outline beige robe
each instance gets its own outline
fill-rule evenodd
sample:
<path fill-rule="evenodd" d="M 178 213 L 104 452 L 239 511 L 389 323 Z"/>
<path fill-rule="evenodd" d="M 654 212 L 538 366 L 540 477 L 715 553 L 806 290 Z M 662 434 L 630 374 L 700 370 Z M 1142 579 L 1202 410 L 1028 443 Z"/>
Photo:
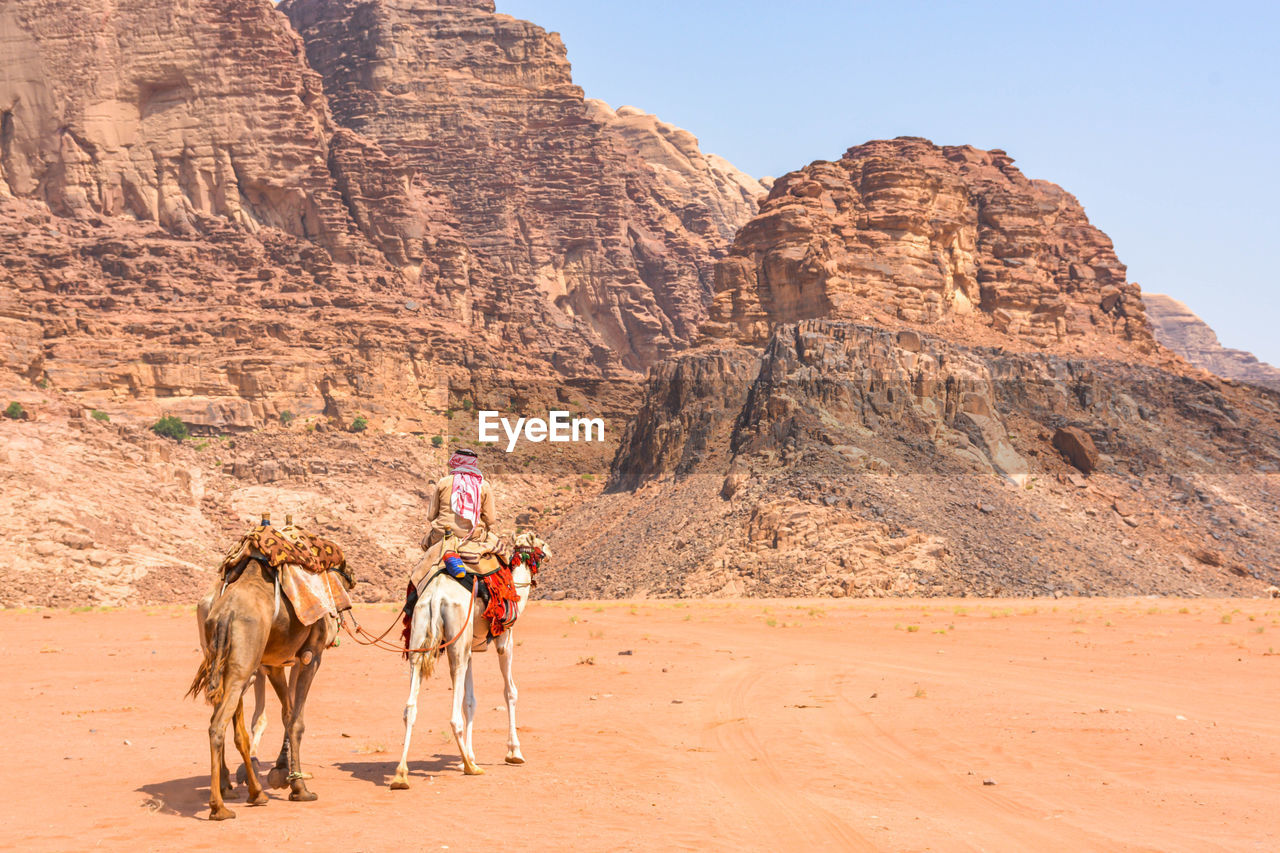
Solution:
<path fill-rule="evenodd" d="M 496 507 L 492 489 L 487 481 L 481 483 L 479 523 L 473 526 L 470 520 L 454 512 L 451 503 L 454 475 L 450 474 L 440 479 L 429 495 L 427 518 L 430 528 L 421 541 L 421 547 L 428 552 L 411 574 L 412 581 L 417 585 L 441 561 L 443 552 L 442 541 L 446 535 L 452 533 L 449 543 L 450 548 L 457 551 L 468 563 L 472 563 L 480 556 L 494 551 L 500 544 L 499 538 L 493 531 L 496 521 Z"/>

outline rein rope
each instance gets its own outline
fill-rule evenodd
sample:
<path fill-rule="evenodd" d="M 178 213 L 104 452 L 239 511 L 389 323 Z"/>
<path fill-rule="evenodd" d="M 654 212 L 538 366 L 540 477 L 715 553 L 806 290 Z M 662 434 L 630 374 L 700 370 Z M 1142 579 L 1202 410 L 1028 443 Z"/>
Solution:
<path fill-rule="evenodd" d="M 382 634 L 375 636 L 360 626 L 352 611 L 344 611 L 350 618 L 352 625 L 348 626 L 340 611 L 339 616 L 339 623 L 358 645 L 369 646 L 402 654 L 429 653 L 444 650 L 458 641 L 471 625 L 475 602 L 480 582 L 480 576 L 476 576 L 473 582 L 470 596 L 467 616 L 462 627 L 454 637 L 442 643 L 426 648 L 403 648 L 384 639 L 400 623 L 402 618 L 399 614 Z M 522 548 L 517 550 L 512 565 L 517 565 L 517 560 L 529 566 L 531 570 L 531 580 L 525 584 L 512 581 L 512 585 L 517 588 L 536 586 L 536 574 L 542 555 L 540 549 L 526 549 Z M 422 585 L 423 590 L 438 577 L 444 573 L 444 569 L 437 569 Z"/>
<path fill-rule="evenodd" d="M 449 640 L 431 647 L 406 649 L 386 641 L 385 637 L 402 621 L 398 614 L 389 627 L 380 635 L 376 637 L 359 625 L 353 613 L 348 612 L 355 630 L 353 631 L 340 616 L 340 623 L 357 644 L 365 646 L 373 646 L 383 650 L 392 651 L 400 654 L 429 653 L 444 650 L 460 639 L 472 624 L 472 618 L 479 580 L 473 585 L 470 596 L 467 616 L 460 630 Z M 442 573 L 438 570 L 423 586 L 424 588 Z M 358 634 L 370 639 L 363 641 Z"/>

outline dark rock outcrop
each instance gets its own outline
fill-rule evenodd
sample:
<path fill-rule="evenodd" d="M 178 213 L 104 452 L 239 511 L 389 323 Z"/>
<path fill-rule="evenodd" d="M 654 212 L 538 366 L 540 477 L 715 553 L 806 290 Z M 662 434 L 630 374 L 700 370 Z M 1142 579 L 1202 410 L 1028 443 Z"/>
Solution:
<path fill-rule="evenodd" d="M 618 449 L 612 492 L 570 514 L 562 526 L 562 556 L 573 564 L 582 593 L 901 595 L 1232 594 L 1256 592 L 1278 578 L 1271 558 L 1280 546 L 1274 477 L 1280 460 L 1280 397 L 1143 364 L 966 346 L 929 335 L 828 319 L 777 325 L 753 369 L 752 348 L 693 351 L 654 369 L 640 415 Z M 1091 476 L 1086 481 L 1063 456 L 1056 436 L 1078 435 L 1082 446 L 1096 443 Z M 1210 572 L 1193 555 L 1209 540 L 1226 544 L 1230 555 Z M 637 571 L 625 554 L 646 555 Z"/>

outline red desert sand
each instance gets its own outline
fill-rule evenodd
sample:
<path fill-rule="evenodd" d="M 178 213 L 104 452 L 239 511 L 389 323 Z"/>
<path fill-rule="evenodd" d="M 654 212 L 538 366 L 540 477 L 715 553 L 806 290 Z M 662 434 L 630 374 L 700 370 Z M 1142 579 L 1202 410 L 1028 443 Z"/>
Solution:
<path fill-rule="evenodd" d="M 433 849 L 728 850 L 1272 850 L 1280 848 L 1280 629 L 1280 601 L 1149 600 L 969 601 L 534 602 L 520 626 L 516 665 L 525 766 L 503 765 L 506 720 L 494 653 L 478 655 L 476 749 L 488 775 L 465 778 L 448 727 L 449 688 L 439 671 L 424 689 L 411 757 L 411 791 L 387 789 L 401 746 L 407 668 L 396 655 L 344 643 L 327 654 L 307 711 L 303 758 L 320 801 L 292 804 L 279 792 L 261 809 L 230 801 L 238 820 L 208 823 L 207 705 L 182 698 L 199 656 L 191 608 L 0 612 L 0 716 L 7 722 L 0 748 L 0 847 L 59 850 L 101 848 L 388 850 Z M 274 757 L 281 731 L 274 699 L 261 753 Z M 379 630 L 395 615 L 389 607 L 360 609 L 362 623 Z"/>

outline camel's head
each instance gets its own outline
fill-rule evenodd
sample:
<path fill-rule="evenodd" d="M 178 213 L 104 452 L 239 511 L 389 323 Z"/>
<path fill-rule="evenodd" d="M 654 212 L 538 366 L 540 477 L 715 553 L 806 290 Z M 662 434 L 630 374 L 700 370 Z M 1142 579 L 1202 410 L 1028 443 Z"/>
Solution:
<path fill-rule="evenodd" d="M 539 561 L 549 559 L 551 555 L 551 550 L 548 544 L 533 531 L 525 531 L 516 535 L 514 542 L 514 547 L 517 552 L 524 551 L 532 555 L 536 552 L 540 552 L 535 556 Z"/>
<path fill-rule="evenodd" d="M 347 590 L 352 590 L 355 586 L 354 574 L 344 559 L 340 566 L 332 570 L 341 577 L 344 584 Z"/>
<path fill-rule="evenodd" d="M 512 559 L 513 569 L 529 572 L 529 580 L 535 587 L 537 582 L 536 574 L 550 556 L 550 549 L 547 543 L 531 531 L 524 531 L 515 536 L 512 549 Z"/>

